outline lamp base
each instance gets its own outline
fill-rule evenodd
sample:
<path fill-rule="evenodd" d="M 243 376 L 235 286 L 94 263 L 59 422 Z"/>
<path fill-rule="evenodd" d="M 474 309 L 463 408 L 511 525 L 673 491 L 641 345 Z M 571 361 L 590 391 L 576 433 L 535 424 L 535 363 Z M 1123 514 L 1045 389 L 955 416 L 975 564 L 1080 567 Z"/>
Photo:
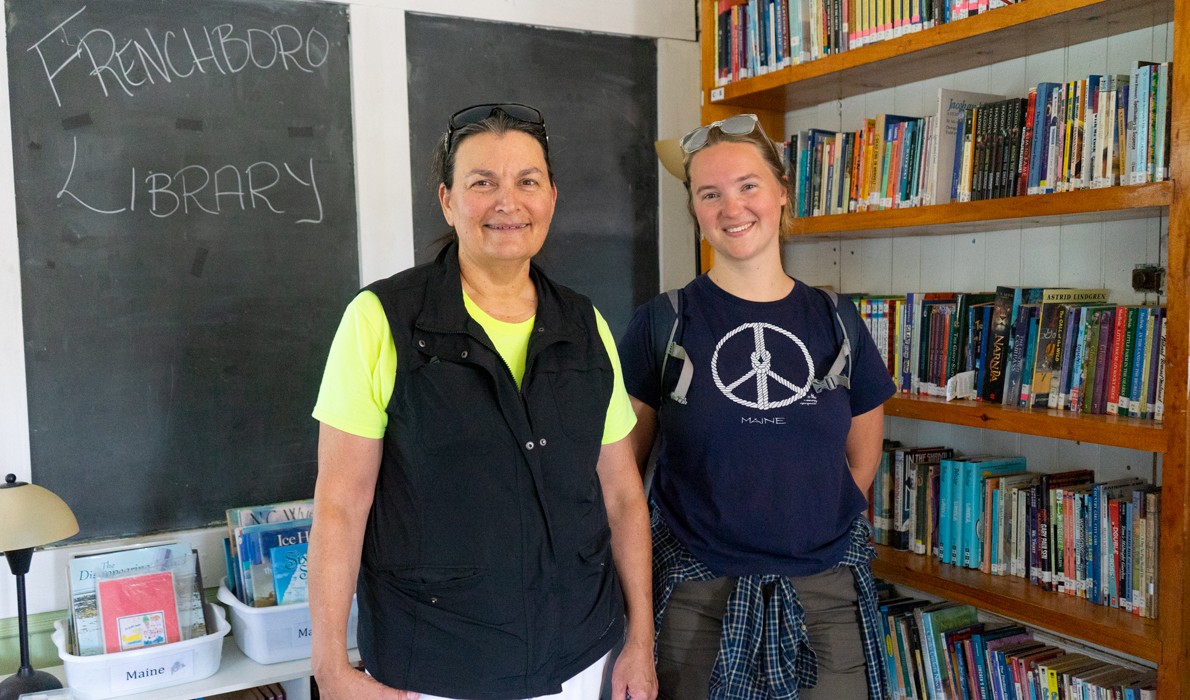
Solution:
<path fill-rule="evenodd" d="M 29 667 L 22 667 L 14 674 L 0 683 L 0 700 L 15 700 L 25 693 L 58 689 L 63 687 L 58 678 L 47 672 L 34 670 Z"/>

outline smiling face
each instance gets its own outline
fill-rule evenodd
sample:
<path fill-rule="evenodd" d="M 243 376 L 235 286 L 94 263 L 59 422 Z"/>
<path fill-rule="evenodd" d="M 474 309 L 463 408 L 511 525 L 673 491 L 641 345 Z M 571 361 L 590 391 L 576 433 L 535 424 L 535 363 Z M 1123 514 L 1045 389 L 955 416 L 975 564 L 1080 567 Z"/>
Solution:
<path fill-rule="evenodd" d="M 467 137 L 455 146 L 453 181 L 448 189 L 445 183 L 439 186 L 439 197 L 444 217 L 458 234 L 460 255 L 479 265 L 491 265 L 503 262 L 525 262 L 539 251 L 545 240 L 553 214 L 557 193 L 549 179 L 544 153 L 539 142 L 525 133 L 510 131 L 502 134 L 479 133 Z"/>
<path fill-rule="evenodd" d="M 756 145 L 751 143 L 723 141 L 699 150 L 691 157 L 689 165 L 689 185 L 693 208 L 701 234 L 713 248 L 717 256 L 743 262 L 766 254 L 779 255 L 779 236 L 782 208 L 787 202 L 786 187 L 773 173 Z"/>

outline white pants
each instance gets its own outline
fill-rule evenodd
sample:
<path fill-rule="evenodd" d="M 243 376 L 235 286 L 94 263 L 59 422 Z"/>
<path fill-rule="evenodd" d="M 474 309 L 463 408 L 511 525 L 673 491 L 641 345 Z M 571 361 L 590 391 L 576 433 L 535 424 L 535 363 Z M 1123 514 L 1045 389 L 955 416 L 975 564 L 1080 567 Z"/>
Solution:
<path fill-rule="evenodd" d="M 610 656 L 610 652 L 593 664 L 563 683 L 561 692 L 528 700 L 599 700 L 602 691 L 603 679 L 604 672 Z M 452 699 L 421 693 L 420 700 L 452 700 Z"/>

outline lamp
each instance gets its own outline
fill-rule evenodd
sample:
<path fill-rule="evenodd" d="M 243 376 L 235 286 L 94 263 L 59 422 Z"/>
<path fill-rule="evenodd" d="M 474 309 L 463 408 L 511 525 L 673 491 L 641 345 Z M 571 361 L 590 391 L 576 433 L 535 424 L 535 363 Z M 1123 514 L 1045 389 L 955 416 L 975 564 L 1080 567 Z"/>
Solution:
<path fill-rule="evenodd" d="M 8 474 L 0 488 L 0 552 L 4 553 L 12 573 L 16 578 L 20 652 L 20 668 L 14 675 L 0 683 L 0 700 L 14 700 L 24 693 L 61 688 L 61 684 L 55 676 L 43 671 L 35 671 L 30 665 L 25 587 L 25 574 L 29 572 L 33 548 L 61 540 L 76 534 L 80 530 L 74 515 L 63 500 L 50 491 L 39 486 L 17 481 L 15 474 Z"/>

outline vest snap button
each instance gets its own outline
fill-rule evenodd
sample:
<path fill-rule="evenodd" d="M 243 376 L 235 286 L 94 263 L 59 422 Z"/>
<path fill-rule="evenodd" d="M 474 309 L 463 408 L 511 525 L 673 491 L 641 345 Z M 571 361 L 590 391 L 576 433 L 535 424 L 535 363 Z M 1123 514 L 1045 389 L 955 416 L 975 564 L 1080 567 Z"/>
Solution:
<path fill-rule="evenodd" d="M 543 447 L 547 445 L 547 441 L 544 437 L 539 440 L 539 445 Z"/>
<path fill-rule="evenodd" d="M 528 450 L 532 450 L 534 448 L 534 444 L 531 440 L 525 444 L 525 448 Z"/>
<path fill-rule="evenodd" d="M 461 356 L 464 360 L 465 359 L 468 357 L 468 351 L 465 350 L 461 352 Z"/>
<path fill-rule="evenodd" d="M 431 604 L 437 604 L 438 600 L 438 598 L 436 597 L 431 597 L 430 600 Z"/>
<path fill-rule="evenodd" d="M 418 346 L 422 348 L 426 347 L 424 346 L 426 345 L 424 340 L 419 340 L 418 342 Z"/>

